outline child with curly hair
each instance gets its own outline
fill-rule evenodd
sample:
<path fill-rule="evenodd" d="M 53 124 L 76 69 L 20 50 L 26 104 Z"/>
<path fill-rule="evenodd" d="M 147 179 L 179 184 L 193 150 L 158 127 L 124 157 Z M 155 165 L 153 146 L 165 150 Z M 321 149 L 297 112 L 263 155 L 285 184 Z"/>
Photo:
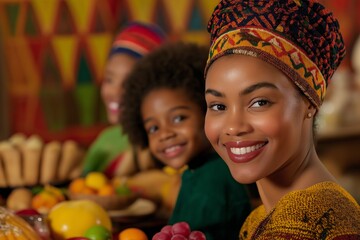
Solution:
<path fill-rule="evenodd" d="M 192 229 L 200 230 L 206 234 L 207 239 L 236 239 L 242 224 L 251 209 L 248 194 L 245 186 L 239 184 L 232 178 L 226 165 L 213 150 L 204 133 L 204 120 L 206 109 L 204 94 L 204 82 L 203 73 L 207 56 L 207 48 L 194 44 L 177 42 L 179 43 L 170 43 L 154 51 L 138 62 L 134 70 L 125 81 L 124 86 L 125 92 L 123 100 L 124 106 L 121 122 L 131 142 L 149 148 L 154 157 L 166 165 L 178 170 L 187 166 L 181 177 L 181 186 L 169 224 L 186 221 Z"/>

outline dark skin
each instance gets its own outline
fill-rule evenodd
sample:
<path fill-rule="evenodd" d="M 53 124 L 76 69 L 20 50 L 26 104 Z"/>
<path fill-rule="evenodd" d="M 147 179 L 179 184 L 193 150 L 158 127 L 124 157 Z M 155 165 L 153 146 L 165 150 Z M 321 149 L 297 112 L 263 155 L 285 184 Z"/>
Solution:
<path fill-rule="evenodd" d="M 204 114 L 199 105 L 186 95 L 186 89 L 178 89 L 160 88 L 150 92 L 145 96 L 141 106 L 141 113 L 145 129 L 147 133 L 150 150 L 155 157 L 163 163 L 175 169 L 180 169 L 186 165 L 191 159 L 204 152 L 210 151 L 211 147 L 206 137 L 203 129 L 204 121 Z"/>
<path fill-rule="evenodd" d="M 279 70 L 273 66 L 254 57 L 239 55 L 227 55 L 216 60 L 211 66 L 206 77 L 206 100 L 208 108 L 205 123 L 205 132 L 212 145 L 229 167 L 233 177 L 240 183 L 251 183 L 256 182 L 262 201 L 267 211 L 271 211 L 281 197 L 294 190 L 299 190 L 324 181 L 336 181 L 321 162 L 316 152 L 313 137 L 313 123 L 316 110 L 310 102 L 304 97 L 299 95 L 299 91 L 289 79 Z"/>

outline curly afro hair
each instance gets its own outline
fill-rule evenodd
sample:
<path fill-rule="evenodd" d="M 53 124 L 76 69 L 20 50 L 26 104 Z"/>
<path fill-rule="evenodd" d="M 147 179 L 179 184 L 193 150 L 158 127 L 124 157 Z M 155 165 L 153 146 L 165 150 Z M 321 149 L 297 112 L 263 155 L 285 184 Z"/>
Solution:
<path fill-rule="evenodd" d="M 140 110 L 144 97 L 153 90 L 161 88 L 176 89 L 184 89 L 190 99 L 199 104 L 205 116 L 206 110 L 206 104 L 204 95 L 205 83 L 203 72 L 205 67 L 208 53 L 208 47 L 198 45 L 194 43 L 173 42 L 165 44 L 156 50 L 150 53 L 138 61 L 134 68 L 125 81 L 123 86 L 124 90 L 123 101 L 123 110 L 120 118 L 120 122 L 123 127 L 123 131 L 128 135 L 130 142 L 134 145 L 144 147 L 148 147 L 148 141 L 147 134 L 144 128 Z"/>

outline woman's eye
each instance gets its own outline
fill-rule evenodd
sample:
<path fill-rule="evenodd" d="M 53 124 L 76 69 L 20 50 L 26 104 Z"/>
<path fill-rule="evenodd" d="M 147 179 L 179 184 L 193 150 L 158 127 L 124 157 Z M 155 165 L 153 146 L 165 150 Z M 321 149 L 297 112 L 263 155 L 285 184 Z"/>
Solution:
<path fill-rule="evenodd" d="M 270 101 L 263 99 L 259 100 L 258 100 L 251 104 L 251 107 L 257 108 L 265 106 L 270 104 Z"/>
<path fill-rule="evenodd" d="M 186 117 L 181 115 L 174 117 L 173 122 L 176 123 L 182 122 L 185 118 L 186 120 Z"/>
<path fill-rule="evenodd" d="M 214 111 L 222 111 L 226 110 L 226 109 L 225 105 L 219 104 L 213 104 L 209 106 L 209 110 L 210 109 Z"/>

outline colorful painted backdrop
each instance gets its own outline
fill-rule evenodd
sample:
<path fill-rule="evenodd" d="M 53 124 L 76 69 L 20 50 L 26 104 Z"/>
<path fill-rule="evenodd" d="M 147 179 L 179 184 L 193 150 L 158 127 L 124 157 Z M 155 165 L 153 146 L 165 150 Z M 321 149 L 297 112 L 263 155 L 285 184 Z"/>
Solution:
<path fill-rule="evenodd" d="M 137 20 L 156 23 L 162 27 L 172 40 L 181 40 L 196 42 L 203 44 L 208 44 L 208 35 L 205 29 L 210 15 L 218 0 L 61 0 L 0 0 L 0 24 L 2 39 L 2 48 L 5 60 L 1 60 L 0 64 L 4 64 L 5 74 L 9 97 L 8 116 L 10 124 L 10 133 L 21 132 L 28 134 L 38 134 L 46 140 L 56 139 L 60 140 L 72 138 L 87 146 L 107 123 L 102 103 L 99 94 L 99 83 L 101 82 L 104 65 L 111 42 L 115 33 L 129 20 Z M 359 32 L 359 23 L 360 1 L 352 0 L 328 0 L 323 2 L 333 10 L 340 20 L 347 45 L 351 47 L 352 42 Z"/>

